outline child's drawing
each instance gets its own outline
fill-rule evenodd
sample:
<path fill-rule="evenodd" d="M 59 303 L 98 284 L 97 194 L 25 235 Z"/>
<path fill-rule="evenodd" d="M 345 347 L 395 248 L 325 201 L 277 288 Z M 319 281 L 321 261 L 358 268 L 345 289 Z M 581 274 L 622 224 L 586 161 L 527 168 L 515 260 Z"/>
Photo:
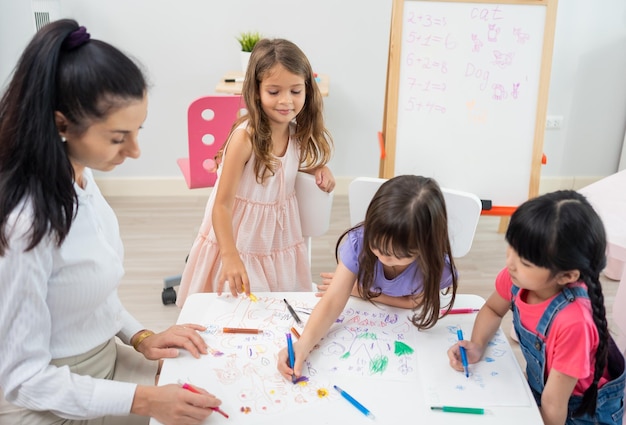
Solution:
<path fill-rule="evenodd" d="M 497 42 L 498 40 L 498 36 L 501 30 L 501 28 L 495 24 L 488 24 L 487 38 L 489 42 Z"/>
<path fill-rule="evenodd" d="M 530 39 L 530 35 L 527 33 L 523 32 L 521 28 L 513 28 L 513 33 L 515 36 L 518 43 L 523 44 Z"/>
<path fill-rule="evenodd" d="M 313 351 L 307 360 L 306 365 L 317 372 L 323 371 L 330 375 L 347 374 L 356 376 L 381 377 L 392 379 L 409 379 L 417 371 L 411 366 L 416 360 L 414 352 L 415 342 L 412 336 L 412 326 L 407 318 L 374 306 L 368 306 L 368 310 L 357 310 L 349 308 L 344 311 L 342 323 L 331 328 L 328 334 L 319 344 L 319 348 Z"/>
<path fill-rule="evenodd" d="M 502 69 L 508 68 L 512 65 L 514 54 L 513 52 L 502 52 L 498 50 L 493 51 L 494 60 L 492 63 Z"/>
<path fill-rule="evenodd" d="M 359 308 L 349 307 L 342 313 L 325 338 L 321 340 L 308 358 L 303 371 L 303 377 L 295 385 L 285 380 L 276 369 L 277 352 L 286 345 L 285 335 L 295 323 L 281 297 L 259 296 L 255 303 L 247 298 L 224 295 L 211 301 L 201 324 L 208 328 L 201 334 L 209 347 L 209 353 L 198 360 L 197 374 L 188 381 L 211 391 L 211 384 L 219 383 L 219 395 L 223 402 L 222 408 L 243 422 L 253 423 L 255 417 L 272 415 L 313 403 L 325 403 L 340 396 L 329 389 L 339 376 L 348 375 L 376 378 L 409 380 L 416 379 L 417 362 L 415 331 L 406 314 L 399 313 L 397 309 L 365 303 Z M 316 300 L 304 302 L 294 297 L 288 301 L 306 322 Z M 224 327 L 262 329 L 263 333 L 253 334 L 221 333 Z M 168 366 L 175 367 L 176 362 L 169 362 Z"/>
<path fill-rule="evenodd" d="M 530 401 L 523 383 L 524 377 L 516 364 L 516 360 L 511 348 L 500 329 L 489 344 L 484 356 L 480 362 L 469 365 L 470 377 L 450 367 L 446 350 L 457 342 L 457 330 L 460 326 L 468 340 L 471 336 L 472 318 L 458 318 L 444 317 L 437 327 L 419 333 L 418 340 L 420 347 L 418 354 L 418 365 L 422 384 L 429 403 L 436 404 L 485 407 L 494 406 L 517 406 L 528 405 Z"/>

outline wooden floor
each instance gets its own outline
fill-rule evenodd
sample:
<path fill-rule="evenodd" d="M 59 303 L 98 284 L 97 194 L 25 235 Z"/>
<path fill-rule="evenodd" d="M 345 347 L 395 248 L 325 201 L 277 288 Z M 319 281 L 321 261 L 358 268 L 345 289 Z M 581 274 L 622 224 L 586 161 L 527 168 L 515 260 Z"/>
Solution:
<path fill-rule="evenodd" d="M 180 309 L 174 305 L 163 305 L 161 299 L 164 277 L 181 274 L 186 256 L 202 219 L 206 200 L 205 196 L 187 196 L 183 197 L 107 197 L 117 214 L 125 247 L 125 263 L 126 273 L 120 288 L 120 296 L 126 308 L 148 328 L 158 331 L 165 329 L 176 322 Z M 493 290 L 493 282 L 496 275 L 504 265 L 505 244 L 503 235 L 497 232 L 500 218 L 484 216 L 480 220 L 472 248 L 466 256 L 455 260 L 459 271 L 459 293 L 471 293 L 487 298 Z M 347 196 L 335 196 L 330 229 L 326 235 L 314 239 L 312 243 L 312 271 L 314 281 L 318 281 L 319 272 L 333 271 L 335 267 L 334 251 L 337 238 L 349 225 Z M 602 278 L 609 322 L 612 328 L 611 310 L 618 283 Z M 509 312 L 503 322 L 503 329 L 509 334 L 511 316 Z M 516 343 L 512 343 L 518 359 L 523 367 L 524 361 Z"/>

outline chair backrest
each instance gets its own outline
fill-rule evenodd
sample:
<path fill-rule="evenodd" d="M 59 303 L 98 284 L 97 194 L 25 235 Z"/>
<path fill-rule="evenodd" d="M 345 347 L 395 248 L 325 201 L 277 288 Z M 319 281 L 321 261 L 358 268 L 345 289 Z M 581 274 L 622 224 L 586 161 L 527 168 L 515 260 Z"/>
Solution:
<path fill-rule="evenodd" d="M 328 231 L 330 224 L 331 211 L 334 194 L 333 192 L 328 193 L 323 191 L 317 186 L 314 175 L 302 172 L 297 172 L 295 189 L 298 202 L 302 232 L 305 237 L 311 237 L 320 236 Z"/>
<path fill-rule="evenodd" d="M 475 194 L 441 187 L 445 199 L 448 216 L 448 229 L 453 257 L 461 257 L 467 254 L 470 250 L 481 213 L 482 206 L 479 198 Z M 364 177 L 358 177 L 350 183 L 348 193 L 350 220 L 352 226 L 364 220 L 367 209 L 371 200 L 378 189 L 387 179 Z"/>
<path fill-rule="evenodd" d="M 244 107 L 242 97 L 238 95 L 210 95 L 194 100 L 188 108 L 188 145 L 189 157 L 176 160 L 184 175 L 189 188 L 212 187 L 215 183 L 216 177 L 214 157 L 228 137 L 231 128 L 239 113 Z"/>
<path fill-rule="evenodd" d="M 298 172 L 296 178 L 295 190 L 299 208 L 299 212 L 303 236 L 308 247 L 309 255 L 309 263 L 311 263 L 311 237 L 321 236 L 329 230 L 332 205 L 334 195 L 333 192 L 328 193 L 321 190 L 315 182 L 315 176 L 302 172 Z"/>

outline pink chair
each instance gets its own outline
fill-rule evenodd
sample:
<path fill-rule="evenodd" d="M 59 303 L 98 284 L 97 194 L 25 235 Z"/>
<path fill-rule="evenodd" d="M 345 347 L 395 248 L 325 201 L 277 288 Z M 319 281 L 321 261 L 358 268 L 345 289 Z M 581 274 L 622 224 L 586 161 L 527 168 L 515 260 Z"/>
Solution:
<path fill-rule="evenodd" d="M 178 158 L 177 162 L 185 178 L 187 184 L 190 189 L 208 187 L 215 185 L 216 177 L 214 157 L 227 138 L 232 125 L 239 115 L 240 110 L 244 108 L 242 97 L 238 95 L 209 95 L 198 99 L 191 103 L 188 109 L 188 142 L 189 158 Z"/>
<path fill-rule="evenodd" d="M 189 158 L 179 158 L 177 162 L 185 178 L 187 186 L 191 189 L 209 187 L 214 187 L 217 176 L 214 157 L 228 137 L 231 127 L 239 115 L 240 111 L 245 108 L 241 95 L 209 95 L 198 99 L 191 103 L 188 109 L 188 142 Z M 176 303 L 176 293 L 173 287 L 180 284 L 181 275 L 165 277 L 162 295 L 162 301 L 164 305 Z"/>

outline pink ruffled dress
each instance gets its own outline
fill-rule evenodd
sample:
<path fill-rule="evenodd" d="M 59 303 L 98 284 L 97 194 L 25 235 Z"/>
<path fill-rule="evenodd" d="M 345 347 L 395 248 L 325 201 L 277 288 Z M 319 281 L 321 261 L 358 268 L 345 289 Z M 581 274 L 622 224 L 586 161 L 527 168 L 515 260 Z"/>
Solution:
<path fill-rule="evenodd" d="M 300 162 L 299 157 L 298 141 L 290 136 L 286 154 L 279 159 L 280 163 L 274 175 L 267 178 L 262 185 L 257 182 L 254 170 L 254 154 L 245 166 L 233 204 L 233 229 L 236 245 L 247 272 L 250 283 L 251 292 L 283 291 L 310 291 L 312 282 L 307 247 L 303 239 L 297 201 L 295 194 L 295 181 Z M 215 292 L 222 267 L 220 251 L 212 224 L 212 211 L 216 193 L 220 184 L 230 184 L 221 179 L 221 169 L 219 169 L 217 180 L 208 200 L 203 221 L 192 247 L 184 269 L 177 297 L 177 305 L 182 307 L 188 295 L 199 292 Z M 245 129 L 245 123 L 236 130 Z M 225 149 L 224 158 L 228 155 L 228 149 Z M 223 291 L 228 292 L 227 285 Z"/>

